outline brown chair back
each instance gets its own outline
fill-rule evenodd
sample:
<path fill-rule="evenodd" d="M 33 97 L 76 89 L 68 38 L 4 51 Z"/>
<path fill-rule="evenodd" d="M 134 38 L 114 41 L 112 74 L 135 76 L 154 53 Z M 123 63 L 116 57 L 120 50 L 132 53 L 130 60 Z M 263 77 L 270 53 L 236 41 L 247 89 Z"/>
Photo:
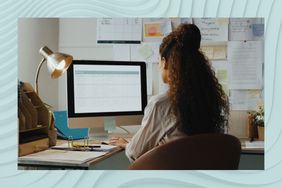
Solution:
<path fill-rule="evenodd" d="M 149 151 L 136 160 L 136 161 L 129 166 L 129 169 L 136 170 L 163 170 L 167 169 L 172 170 L 231 170 L 238 169 L 239 161 L 240 160 L 241 146 L 239 139 L 231 135 L 214 133 L 212 134 L 202 134 L 190 136 L 187 136 L 187 138 L 178 139 L 159 146 Z"/>

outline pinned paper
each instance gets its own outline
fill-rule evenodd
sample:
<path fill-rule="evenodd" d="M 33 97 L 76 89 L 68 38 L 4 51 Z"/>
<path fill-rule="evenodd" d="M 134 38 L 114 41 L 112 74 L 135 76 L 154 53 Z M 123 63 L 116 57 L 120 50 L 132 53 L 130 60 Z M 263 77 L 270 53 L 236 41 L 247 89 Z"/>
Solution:
<path fill-rule="evenodd" d="M 131 61 L 144 61 L 147 63 L 158 63 L 159 61 L 159 49 L 160 43 L 158 42 L 142 42 L 144 43 L 131 45 L 130 49 L 130 53 Z"/>
<path fill-rule="evenodd" d="M 226 59 L 227 56 L 226 51 L 226 46 L 202 46 L 201 49 L 204 54 L 209 58 L 207 59 L 214 60 L 222 60 Z"/>
<path fill-rule="evenodd" d="M 263 45 L 263 41 L 230 41 L 228 44 L 228 59 L 229 69 L 228 67 L 229 73 L 229 85 L 231 89 L 261 89 L 263 80 L 262 77 L 262 65 L 264 56 Z"/>
<path fill-rule="evenodd" d="M 148 42 L 153 42 L 157 41 L 160 42 L 164 36 L 165 36 L 171 32 L 172 30 L 172 25 L 170 20 L 166 20 L 168 21 L 152 22 L 144 22 L 143 27 L 143 41 Z"/>
<path fill-rule="evenodd" d="M 222 80 L 227 80 L 228 76 L 227 78 L 227 70 L 218 70 L 217 72 L 217 76 L 218 80 L 224 81 Z"/>
<path fill-rule="evenodd" d="M 147 37 L 159 37 L 164 36 L 164 35 L 161 30 L 161 24 L 159 23 L 148 23 L 144 25 L 145 27 L 144 32 L 145 30 L 144 36 Z"/>
<path fill-rule="evenodd" d="M 140 18 L 98 18 L 97 21 L 97 43 L 100 44 L 111 44 L 115 43 L 122 44 L 129 44 L 140 43 L 142 38 L 142 19 Z"/>
<path fill-rule="evenodd" d="M 226 46 L 217 46 L 213 48 L 213 59 L 226 59 L 227 55 L 226 54 Z"/>
<path fill-rule="evenodd" d="M 203 42 L 204 41 L 228 41 L 228 19 L 226 18 L 216 19 L 218 18 L 195 18 L 194 20 L 193 18 L 195 25 L 197 25 L 198 26 L 201 32 Z"/>
<path fill-rule="evenodd" d="M 239 41 L 248 40 L 261 40 L 263 39 L 264 31 L 264 19 L 262 18 L 230 18 L 229 31 L 229 40 L 231 41 L 235 41 L 235 40 Z"/>
<path fill-rule="evenodd" d="M 259 90 L 231 90 L 231 98 L 230 96 L 231 106 L 232 110 L 257 110 L 258 106 L 258 105 L 262 99 L 261 96 L 261 91 Z"/>
<path fill-rule="evenodd" d="M 142 58 L 147 59 L 152 56 L 154 52 L 153 51 L 148 44 L 144 44 L 146 45 L 141 46 L 138 51 L 140 55 Z"/>
<path fill-rule="evenodd" d="M 204 46 L 200 48 L 202 49 L 201 50 L 208 59 L 213 59 L 213 55 L 214 51 L 213 53 L 213 47 Z"/>
<path fill-rule="evenodd" d="M 221 84 L 223 90 L 227 96 L 229 95 L 228 78 L 228 76 L 227 61 L 213 61 L 211 62 L 214 72 L 215 70 L 215 73 L 219 83 Z"/>

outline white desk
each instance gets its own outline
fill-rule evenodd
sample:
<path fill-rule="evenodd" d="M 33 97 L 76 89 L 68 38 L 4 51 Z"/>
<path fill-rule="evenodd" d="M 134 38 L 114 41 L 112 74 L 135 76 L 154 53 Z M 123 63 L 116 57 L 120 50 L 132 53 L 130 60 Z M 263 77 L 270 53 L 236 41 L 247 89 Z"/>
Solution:
<path fill-rule="evenodd" d="M 85 163 L 81 164 L 71 164 L 59 162 L 30 161 L 26 161 L 20 160 L 18 161 L 18 165 L 19 169 L 85 169 L 114 170 L 118 169 L 122 170 L 126 170 L 130 164 L 125 154 L 124 149 L 120 148 L 115 148 L 117 149 L 113 150 L 105 155 L 94 159 Z M 257 149 L 251 148 L 249 149 L 244 147 L 246 139 L 241 139 L 242 147 L 241 157 L 239 167 L 239 169 L 246 170 L 264 170 L 264 148 L 255 148 Z M 130 134 L 125 134 L 124 130 L 118 130 L 110 135 L 112 136 L 121 136 L 129 138 L 134 134 L 133 131 L 137 131 L 138 127 L 131 127 Z"/>

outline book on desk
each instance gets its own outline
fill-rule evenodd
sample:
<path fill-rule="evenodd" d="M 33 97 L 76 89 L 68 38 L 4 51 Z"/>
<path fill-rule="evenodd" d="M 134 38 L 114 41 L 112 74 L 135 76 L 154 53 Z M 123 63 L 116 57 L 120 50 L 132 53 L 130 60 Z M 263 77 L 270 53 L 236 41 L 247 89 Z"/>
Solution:
<path fill-rule="evenodd" d="M 57 162 L 64 163 L 77 164 L 81 164 L 104 155 L 116 148 L 116 146 L 108 145 L 99 145 L 95 144 L 95 145 L 90 144 L 90 145 L 86 147 L 90 148 L 92 145 L 94 149 L 88 150 L 83 150 L 83 146 L 81 150 L 75 149 L 71 149 L 68 147 L 68 143 L 63 143 L 65 144 L 58 145 L 44 151 L 39 152 L 24 156 L 18 158 L 22 161 L 34 161 Z"/>

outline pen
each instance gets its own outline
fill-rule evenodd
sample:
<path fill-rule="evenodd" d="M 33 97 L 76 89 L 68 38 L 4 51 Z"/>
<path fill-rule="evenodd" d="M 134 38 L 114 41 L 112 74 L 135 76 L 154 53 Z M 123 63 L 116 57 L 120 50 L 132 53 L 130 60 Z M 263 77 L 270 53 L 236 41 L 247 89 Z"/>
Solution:
<path fill-rule="evenodd" d="M 99 148 L 102 146 L 98 145 L 88 145 L 90 144 L 86 145 L 78 143 L 75 143 L 74 142 L 73 147 L 88 147 L 95 148 Z"/>
<path fill-rule="evenodd" d="M 93 148 L 101 148 L 101 146 L 99 145 L 92 145 L 94 146 L 89 145 L 86 147 Z"/>
<path fill-rule="evenodd" d="M 56 150 L 60 150 L 75 151 L 101 151 L 102 152 L 107 150 L 101 149 L 103 150 L 100 149 L 96 149 L 101 147 L 91 147 L 85 148 L 81 147 L 83 148 L 50 148 Z"/>

